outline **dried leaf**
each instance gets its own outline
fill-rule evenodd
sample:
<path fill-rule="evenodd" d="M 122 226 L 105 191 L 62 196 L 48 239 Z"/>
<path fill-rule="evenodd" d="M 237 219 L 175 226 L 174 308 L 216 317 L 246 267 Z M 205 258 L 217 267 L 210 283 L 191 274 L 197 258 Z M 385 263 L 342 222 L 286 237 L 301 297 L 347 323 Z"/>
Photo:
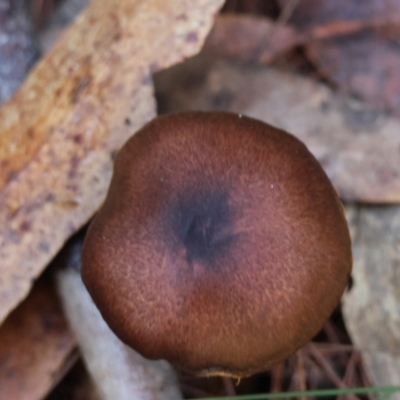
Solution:
<path fill-rule="evenodd" d="M 291 21 L 296 27 L 311 31 L 313 37 L 328 38 L 338 33 L 355 32 L 348 36 L 317 41 L 312 41 L 306 46 L 307 54 L 322 74 L 346 90 L 366 100 L 376 108 L 387 109 L 400 115 L 400 80 L 398 72 L 400 65 L 400 52 L 398 46 L 400 38 L 400 0 L 387 1 L 375 0 L 368 0 L 361 2 L 354 0 L 324 0 L 316 2 L 311 0 L 300 1 L 294 12 Z M 288 0 L 279 0 L 282 6 L 286 4 Z"/>
<path fill-rule="evenodd" d="M 295 3 L 297 3 L 290 17 L 290 22 L 302 28 L 307 28 L 327 24 L 333 21 L 342 22 L 354 21 L 367 22 L 376 18 L 384 19 L 392 17 L 400 12 L 400 0 L 394 0 L 385 1 L 379 0 L 364 0 L 361 2 L 358 0 L 320 0 L 316 3 L 315 0 L 302 0 Z M 281 8 L 286 7 L 292 0 L 277 0 Z"/>
<path fill-rule="evenodd" d="M 205 45 L 205 50 L 223 56 L 233 57 L 264 63 L 269 63 L 278 56 L 291 49 L 303 40 L 295 29 L 278 24 L 267 18 L 246 15 L 230 14 L 222 14 L 216 20 L 212 30 L 207 38 Z"/>
<path fill-rule="evenodd" d="M 221 59 L 212 59 L 202 56 L 158 74 L 156 81 L 161 112 L 170 112 L 188 109 L 218 109 L 242 113 L 263 120 L 293 133 L 306 143 L 312 153 L 316 156 L 344 199 L 372 202 L 400 202 L 400 172 L 399 168 L 400 124 L 397 120 L 370 110 L 362 104 L 337 95 L 326 86 L 305 78 L 265 67 L 239 64 Z"/>
<path fill-rule="evenodd" d="M 352 289 L 343 297 L 343 312 L 347 328 L 352 338 L 353 343 L 362 351 L 363 359 L 374 385 L 397 385 L 400 380 L 400 215 L 400 206 L 382 207 L 362 207 L 349 209 L 349 222 L 351 227 L 353 242 L 354 265 L 352 274 L 354 282 Z M 395 395 L 398 400 L 400 395 Z"/>
<path fill-rule="evenodd" d="M 151 73 L 177 62 L 199 50 L 212 22 L 212 16 L 222 4 L 222 0 L 173 1 L 153 0 L 116 0 L 93 2 L 80 16 L 57 44 L 39 64 L 10 102 L 0 108 L 0 322 L 30 291 L 32 279 L 39 274 L 68 238 L 92 216 L 104 199 L 111 175 L 113 155 L 136 130 L 155 115 Z"/>
<path fill-rule="evenodd" d="M 0 329 L 0 399 L 9 399 L 38 400 L 43 398 L 66 371 L 74 359 L 73 350 L 76 345 L 75 338 L 69 329 L 65 318 L 62 312 L 60 302 L 51 281 L 47 277 L 38 282 L 26 300 L 9 316 Z"/>
<path fill-rule="evenodd" d="M 346 90 L 366 100 L 377 109 L 389 110 L 400 116 L 400 77 L 398 73 L 400 66 L 400 51 L 394 43 L 400 39 L 400 29 L 394 38 L 388 38 L 379 31 L 371 29 L 345 37 L 321 41 L 308 46 L 307 53 L 310 59 L 317 65 L 320 72 L 329 79 Z"/>
<path fill-rule="evenodd" d="M 243 14 L 223 14 L 217 17 L 214 26 L 205 43 L 205 50 L 220 56 L 229 57 L 266 64 L 270 63 L 280 56 L 300 45 L 305 45 L 308 56 L 318 67 L 321 73 L 337 82 L 349 86 L 349 82 L 345 80 L 344 74 L 352 75 L 360 67 L 352 68 L 347 68 L 349 61 L 353 63 L 363 57 L 368 60 L 366 65 L 372 64 L 370 74 L 378 74 L 380 70 L 387 67 L 386 63 L 378 64 L 382 57 L 391 53 L 397 53 L 388 37 L 393 41 L 398 37 L 398 27 L 400 23 L 400 13 L 387 15 L 375 16 L 365 20 L 335 20 L 318 24 L 297 22 L 297 25 L 306 27 L 301 28 L 290 25 L 286 25 L 268 18 Z M 363 88 L 354 84 L 354 92 L 361 92 Z M 381 101 L 381 97 L 374 93 L 379 99 L 374 102 Z M 373 50 L 362 47 L 373 46 Z M 380 57 L 375 59 L 376 53 L 380 53 Z M 375 100 L 370 94 L 369 100 Z M 371 43 L 370 36 L 375 36 Z"/>

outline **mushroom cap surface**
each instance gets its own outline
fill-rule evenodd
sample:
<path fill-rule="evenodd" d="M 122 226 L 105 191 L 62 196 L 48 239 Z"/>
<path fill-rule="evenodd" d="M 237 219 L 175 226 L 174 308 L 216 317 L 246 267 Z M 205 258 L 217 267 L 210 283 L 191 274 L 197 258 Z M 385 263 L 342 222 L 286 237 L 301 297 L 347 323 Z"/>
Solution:
<path fill-rule="evenodd" d="M 120 339 L 146 357 L 153 359 L 165 358 L 183 370 L 200 375 L 222 374 L 239 377 L 265 370 L 290 355 L 314 336 L 337 305 L 347 283 L 352 265 L 350 237 L 340 200 L 322 168 L 303 143 L 290 134 L 262 122 L 236 114 L 217 112 L 187 112 L 159 117 L 146 125 L 130 139 L 117 155 L 113 177 L 105 203 L 91 224 L 84 243 L 82 275 L 84 283 L 105 320 Z"/>

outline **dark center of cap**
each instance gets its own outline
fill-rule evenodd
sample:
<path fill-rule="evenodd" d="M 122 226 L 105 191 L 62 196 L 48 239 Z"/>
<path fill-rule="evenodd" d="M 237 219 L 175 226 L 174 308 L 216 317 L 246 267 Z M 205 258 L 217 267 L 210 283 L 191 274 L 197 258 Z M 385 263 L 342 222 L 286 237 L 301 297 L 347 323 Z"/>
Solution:
<path fill-rule="evenodd" d="M 232 235 L 233 225 L 233 214 L 231 208 L 228 203 L 228 193 L 222 190 L 217 189 L 206 193 L 197 193 L 178 200 L 176 205 L 173 210 L 172 217 L 173 232 L 178 240 L 178 243 L 186 249 L 187 261 L 190 264 L 195 261 L 212 265 L 216 264 L 218 258 L 227 252 L 234 239 L 234 235 Z"/>

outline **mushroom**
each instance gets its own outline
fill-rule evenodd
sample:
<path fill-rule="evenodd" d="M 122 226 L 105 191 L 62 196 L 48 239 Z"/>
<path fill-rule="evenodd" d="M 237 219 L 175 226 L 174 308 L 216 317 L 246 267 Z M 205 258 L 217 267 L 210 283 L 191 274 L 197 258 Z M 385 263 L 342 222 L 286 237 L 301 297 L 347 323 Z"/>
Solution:
<path fill-rule="evenodd" d="M 305 145 L 292 135 L 260 121 L 240 115 L 221 112 L 187 112 L 159 117 L 146 125 L 126 143 L 116 158 L 114 174 L 105 203 L 91 224 L 84 244 L 82 278 L 105 320 L 120 339 L 149 359 L 166 359 L 182 370 L 199 375 L 221 375 L 243 377 L 269 368 L 294 352 L 318 332 L 339 301 L 348 280 L 352 263 L 350 238 L 341 203 L 326 174 Z"/>

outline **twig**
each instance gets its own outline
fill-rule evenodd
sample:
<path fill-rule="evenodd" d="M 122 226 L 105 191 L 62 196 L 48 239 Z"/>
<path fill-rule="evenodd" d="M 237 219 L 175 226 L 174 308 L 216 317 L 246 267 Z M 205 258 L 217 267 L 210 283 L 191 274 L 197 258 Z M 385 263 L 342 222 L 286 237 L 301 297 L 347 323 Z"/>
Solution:
<path fill-rule="evenodd" d="M 323 343 L 314 343 L 314 346 L 318 348 L 319 352 L 324 354 L 325 355 L 341 353 L 352 353 L 354 350 L 354 345 L 339 344 Z"/>
<path fill-rule="evenodd" d="M 282 25 L 286 25 L 296 8 L 300 2 L 300 0 L 289 0 L 285 5 L 280 14 L 277 20 L 277 23 Z"/>
<path fill-rule="evenodd" d="M 314 358 L 323 369 L 325 372 L 328 378 L 339 388 L 345 388 L 347 387 L 343 381 L 337 374 L 329 364 L 320 353 L 316 347 L 311 343 L 310 342 L 309 347 L 311 353 Z M 350 400 L 355 400 L 358 398 L 357 397 L 353 395 L 349 395 L 348 398 Z"/>
<path fill-rule="evenodd" d="M 283 390 L 282 385 L 284 370 L 284 362 L 282 362 L 274 367 L 271 372 L 271 392 L 274 393 L 278 393 L 282 391 Z"/>
<path fill-rule="evenodd" d="M 222 378 L 226 393 L 229 396 L 234 396 L 236 395 L 236 391 L 233 383 L 231 378 L 224 376 Z"/>
<path fill-rule="evenodd" d="M 349 385 L 354 386 L 353 382 L 355 377 L 355 371 L 357 363 L 359 359 L 359 355 L 357 351 L 354 350 L 351 355 L 347 364 L 345 373 L 343 378 L 343 382 L 347 385 Z"/>

